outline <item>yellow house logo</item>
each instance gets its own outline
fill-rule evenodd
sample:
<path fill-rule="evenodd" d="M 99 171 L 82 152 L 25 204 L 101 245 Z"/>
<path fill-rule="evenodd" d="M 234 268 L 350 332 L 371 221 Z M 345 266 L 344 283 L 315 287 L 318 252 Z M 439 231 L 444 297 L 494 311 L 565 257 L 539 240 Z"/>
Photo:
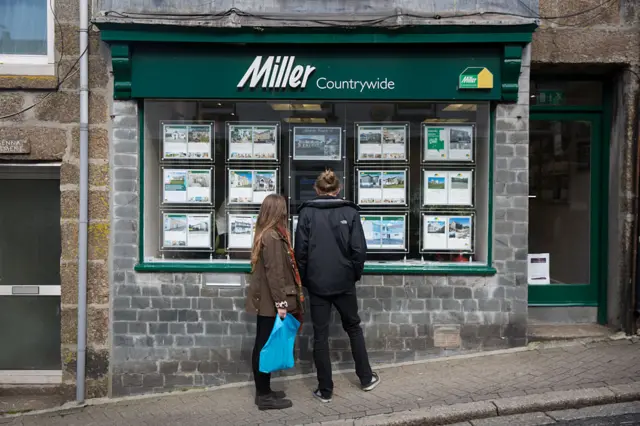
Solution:
<path fill-rule="evenodd" d="M 493 75 L 486 67 L 468 67 L 459 75 L 459 89 L 493 89 Z"/>

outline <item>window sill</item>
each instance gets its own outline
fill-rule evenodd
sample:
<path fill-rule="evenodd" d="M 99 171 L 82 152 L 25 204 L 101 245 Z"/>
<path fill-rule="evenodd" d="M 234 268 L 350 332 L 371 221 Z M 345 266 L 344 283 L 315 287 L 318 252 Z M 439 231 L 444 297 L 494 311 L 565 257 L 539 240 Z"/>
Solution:
<path fill-rule="evenodd" d="M 413 263 L 407 262 L 366 262 L 364 274 L 407 275 L 469 275 L 484 276 L 496 274 L 496 268 L 481 264 L 459 264 L 447 263 L 441 264 L 417 262 Z M 147 262 L 137 264 L 134 269 L 138 272 L 182 272 L 205 273 L 250 273 L 250 263 L 241 261 L 216 262 Z"/>

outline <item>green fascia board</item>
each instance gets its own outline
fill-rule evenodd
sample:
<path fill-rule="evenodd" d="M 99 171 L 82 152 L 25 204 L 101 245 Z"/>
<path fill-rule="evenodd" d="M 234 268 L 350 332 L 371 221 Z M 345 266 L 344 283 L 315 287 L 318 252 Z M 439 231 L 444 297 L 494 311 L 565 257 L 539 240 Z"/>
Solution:
<path fill-rule="evenodd" d="M 598 306 L 598 301 L 597 286 L 577 284 L 557 285 L 528 285 L 528 306 Z"/>
<path fill-rule="evenodd" d="M 417 265 L 379 264 L 365 264 L 365 274 L 410 275 L 410 274 L 429 275 L 463 275 L 484 276 L 496 274 L 496 269 L 488 266 L 450 265 Z M 209 273 L 249 273 L 251 269 L 249 262 L 243 263 L 237 262 L 231 263 L 210 263 L 208 264 L 196 263 L 152 262 L 140 263 L 135 266 L 135 271 L 140 272 L 178 272 Z"/>
<path fill-rule="evenodd" d="M 375 27 L 350 28 L 346 27 L 335 28 L 313 27 L 309 28 L 293 27 L 254 27 L 232 28 L 188 27 L 172 25 L 105 23 L 95 23 L 101 31 L 102 40 L 109 43 L 150 42 L 203 43 L 298 44 L 361 44 L 376 43 L 399 44 L 432 43 L 509 43 L 526 44 L 531 42 L 533 32 L 537 29 L 537 24 L 505 25 L 433 25 L 411 26 L 398 29 Z"/>

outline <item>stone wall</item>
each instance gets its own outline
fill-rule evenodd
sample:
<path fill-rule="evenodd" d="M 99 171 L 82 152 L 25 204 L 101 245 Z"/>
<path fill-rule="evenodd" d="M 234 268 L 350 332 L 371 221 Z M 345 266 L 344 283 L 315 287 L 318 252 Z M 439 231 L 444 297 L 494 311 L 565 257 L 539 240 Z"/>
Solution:
<path fill-rule="evenodd" d="M 113 108 L 113 217 L 112 332 L 112 394 L 116 396 L 222 384 L 250 380 L 250 358 L 255 332 L 255 316 L 244 313 L 246 278 L 243 274 L 226 274 L 209 280 L 207 274 L 185 273 L 137 273 L 133 269 L 137 260 L 139 224 L 138 169 L 138 112 L 134 101 L 115 101 Z M 489 277 L 430 276 L 364 276 L 357 289 L 364 332 L 373 363 L 401 362 L 470 351 L 526 345 L 527 301 L 526 272 L 528 201 L 528 90 L 530 48 L 524 52 L 518 104 L 501 104 L 496 107 L 494 218 L 493 254 L 498 275 Z M 351 356 L 347 338 L 334 312 L 331 334 L 332 359 L 338 368 L 351 366 Z M 299 363 L 288 374 L 312 372 L 312 329 L 308 315 L 296 346 Z M 209 286 L 207 282 L 234 283 L 238 286 Z"/>
<path fill-rule="evenodd" d="M 60 186 L 61 196 L 61 218 L 62 252 L 60 263 L 61 273 L 61 329 L 63 373 L 64 385 L 75 386 L 75 372 L 77 325 L 77 270 L 79 190 L 79 78 L 77 61 L 79 56 L 79 21 L 78 0 L 57 0 L 55 4 L 56 22 L 56 46 L 59 63 L 57 76 L 0 76 L 0 117 L 29 109 L 13 117 L 0 121 L 0 139 L 29 139 L 32 153 L 25 155 L 0 155 L 0 161 L 20 162 L 25 161 L 62 161 Z M 91 30 L 89 54 L 90 72 L 90 162 L 89 231 L 87 392 L 90 397 L 107 395 L 109 309 L 109 286 L 108 261 L 110 228 L 109 213 L 110 180 L 109 175 L 109 139 L 108 134 L 109 76 L 107 63 L 102 55 L 98 32 Z M 73 68 L 69 78 L 62 83 L 63 78 Z"/>

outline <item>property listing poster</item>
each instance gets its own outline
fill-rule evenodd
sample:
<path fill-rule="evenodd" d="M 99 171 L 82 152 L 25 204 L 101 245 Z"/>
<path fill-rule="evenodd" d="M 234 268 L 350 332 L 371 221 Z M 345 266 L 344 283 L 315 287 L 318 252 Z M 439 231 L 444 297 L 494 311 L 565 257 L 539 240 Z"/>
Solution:
<path fill-rule="evenodd" d="M 394 161 L 406 159 L 407 125 L 371 125 L 357 125 L 357 140 L 358 160 L 367 161 L 383 160 Z"/>
<path fill-rule="evenodd" d="M 384 205 L 388 204 L 399 205 L 405 205 L 407 196 L 406 179 L 406 170 L 391 171 L 371 170 L 358 170 L 358 204 L 365 205 Z"/>
<path fill-rule="evenodd" d="M 469 251 L 472 247 L 472 216 L 451 216 L 423 215 L 423 251 L 454 250 Z"/>
<path fill-rule="evenodd" d="M 473 175 L 472 171 L 437 171 L 425 170 L 423 180 L 424 205 L 472 205 L 473 181 Z"/>
<path fill-rule="evenodd" d="M 231 160 L 277 160 L 277 147 L 278 125 L 252 125 L 230 124 L 228 127 L 228 158 Z"/>
<path fill-rule="evenodd" d="M 277 170 L 229 170 L 229 204 L 260 204 L 269 194 L 276 193 L 277 189 Z"/>
<path fill-rule="evenodd" d="M 295 236 L 297 229 L 299 216 L 295 215 L 296 216 L 292 216 L 292 235 L 291 233 L 292 241 L 292 246 L 295 247 Z"/>
<path fill-rule="evenodd" d="M 229 231 L 228 248 L 233 249 L 251 249 L 253 241 L 258 214 L 229 214 L 228 221 Z"/>
<path fill-rule="evenodd" d="M 362 215 L 361 219 L 368 250 L 404 250 L 406 247 L 406 216 L 380 215 Z"/>
<path fill-rule="evenodd" d="M 196 159 L 209 160 L 212 158 L 211 151 L 213 129 L 213 124 L 201 125 L 185 125 L 163 124 L 163 159 Z"/>
<path fill-rule="evenodd" d="M 293 132 L 293 160 L 299 160 L 322 161 L 333 161 L 340 160 L 342 156 L 342 128 L 338 127 L 305 127 L 295 126 Z"/>
<path fill-rule="evenodd" d="M 211 214 L 189 214 L 167 213 L 163 215 L 163 248 L 211 248 Z"/>
<path fill-rule="evenodd" d="M 168 204 L 175 203 L 197 203 L 210 204 L 211 200 L 212 186 L 211 181 L 212 177 L 211 170 L 190 170 L 164 169 L 164 182 L 163 201 Z"/>
<path fill-rule="evenodd" d="M 423 127 L 424 153 L 423 161 L 473 161 L 473 126 L 425 126 Z"/>

